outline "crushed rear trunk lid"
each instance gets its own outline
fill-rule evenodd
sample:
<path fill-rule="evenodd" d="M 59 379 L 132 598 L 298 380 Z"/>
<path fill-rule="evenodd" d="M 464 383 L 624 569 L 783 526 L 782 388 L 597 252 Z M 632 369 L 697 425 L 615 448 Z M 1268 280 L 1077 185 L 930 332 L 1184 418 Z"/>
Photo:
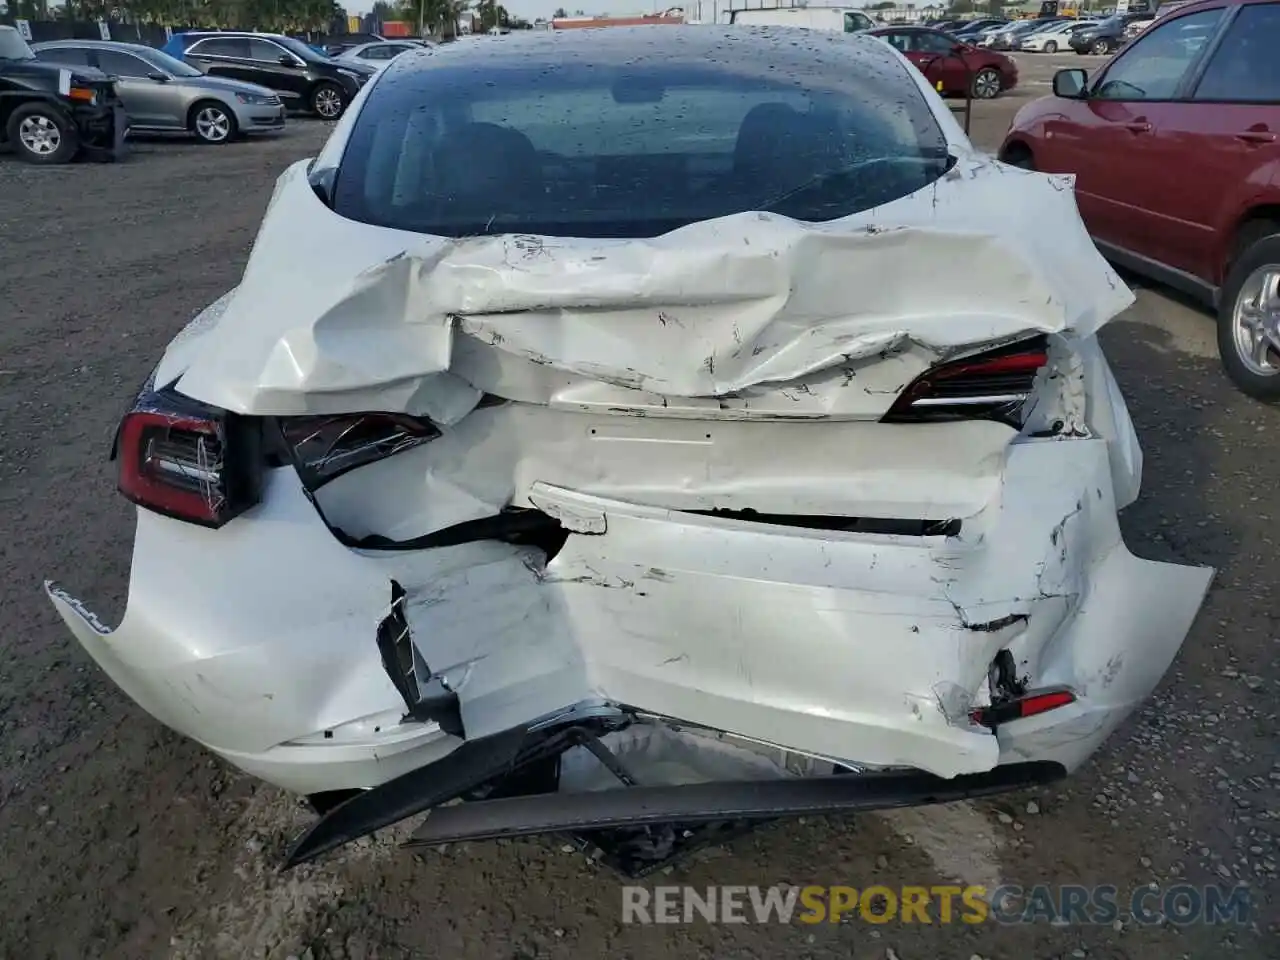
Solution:
<path fill-rule="evenodd" d="M 289 415 L 377 410 L 413 413 L 447 426 L 465 417 L 485 393 L 530 403 L 668 409 L 705 419 L 787 416 L 877 418 L 911 378 L 935 361 L 1035 333 L 1072 333 L 1086 338 L 1132 302 L 1132 295 L 1098 254 L 1078 218 L 1070 179 L 1017 171 L 994 161 L 967 155 L 930 187 L 877 209 L 816 225 L 766 213 L 746 213 L 694 224 L 653 239 L 610 240 L 509 235 L 456 239 L 425 236 L 349 221 L 331 212 L 310 189 L 303 162 L 283 173 L 240 287 L 196 352 L 177 387 L 197 399 L 244 414 Z M 906 352 L 913 357 L 904 368 L 876 376 L 871 369 Z"/>

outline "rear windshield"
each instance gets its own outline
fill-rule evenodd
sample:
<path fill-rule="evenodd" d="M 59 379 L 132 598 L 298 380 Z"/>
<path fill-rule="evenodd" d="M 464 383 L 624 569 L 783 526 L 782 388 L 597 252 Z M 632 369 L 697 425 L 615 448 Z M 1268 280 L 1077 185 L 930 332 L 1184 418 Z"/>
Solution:
<path fill-rule="evenodd" d="M 767 63 L 749 72 L 660 66 L 626 68 L 626 74 L 587 65 L 555 66 L 544 63 L 505 69 L 418 68 L 382 79 L 357 119 L 333 186 L 335 212 L 354 220 L 443 236 L 520 232 L 559 236 L 624 237 L 655 236 L 690 223 L 750 210 L 769 210 L 808 222 L 836 219 L 897 199 L 930 184 L 949 167 L 945 137 L 902 64 L 882 61 L 856 75 L 771 79 Z"/>

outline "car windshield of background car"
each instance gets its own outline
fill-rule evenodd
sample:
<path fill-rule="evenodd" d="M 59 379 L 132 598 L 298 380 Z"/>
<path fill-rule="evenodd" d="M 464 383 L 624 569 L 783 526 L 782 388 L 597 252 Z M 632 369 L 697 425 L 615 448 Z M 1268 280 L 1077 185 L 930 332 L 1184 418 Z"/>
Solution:
<path fill-rule="evenodd" d="M 1245 5 L 1228 30 L 1222 42 L 1215 51 L 1192 98 L 1204 101 L 1275 103 L 1280 101 L 1280 3 Z M 1202 46 L 1209 36 L 1207 32 L 1197 39 Z"/>
<path fill-rule="evenodd" d="M 303 42 L 290 37 L 273 37 L 270 41 L 284 47 L 304 61 L 312 62 L 332 59 L 318 52 Z"/>
<path fill-rule="evenodd" d="M 158 70 L 180 78 L 191 78 L 204 76 L 200 71 L 181 61 L 159 50 L 148 50 L 136 53 Z"/>
<path fill-rule="evenodd" d="M 16 30 L 0 28 L 0 59 L 13 60 L 28 60 L 35 59 L 35 55 L 23 38 Z"/>
<path fill-rule="evenodd" d="M 1185 43 L 1185 29 L 1191 27 L 1209 29 L 1222 17 L 1222 9 L 1213 9 L 1168 21 L 1150 29 L 1113 63 L 1092 95 L 1099 99 L 1130 101 L 1171 99 L 1175 94 L 1183 78 L 1198 56 L 1200 46 Z"/>

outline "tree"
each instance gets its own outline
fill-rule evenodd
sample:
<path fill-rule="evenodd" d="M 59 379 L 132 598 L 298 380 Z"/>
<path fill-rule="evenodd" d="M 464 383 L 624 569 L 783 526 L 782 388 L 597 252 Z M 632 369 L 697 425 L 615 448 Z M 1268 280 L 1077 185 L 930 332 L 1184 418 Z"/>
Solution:
<path fill-rule="evenodd" d="M 975 6 L 972 0 L 952 0 L 949 9 L 950 13 L 958 15 L 966 14 L 974 12 Z"/>

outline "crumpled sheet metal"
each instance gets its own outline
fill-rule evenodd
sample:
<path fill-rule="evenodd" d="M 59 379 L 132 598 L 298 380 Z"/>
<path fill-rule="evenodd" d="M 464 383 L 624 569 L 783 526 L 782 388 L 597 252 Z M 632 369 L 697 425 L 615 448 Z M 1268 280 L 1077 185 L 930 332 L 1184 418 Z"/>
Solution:
<path fill-rule="evenodd" d="M 935 184 L 906 198 L 842 220 L 813 225 L 754 211 L 698 223 L 653 239 L 617 240 L 504 235 L 459 239 L 424 236 L 345 220 L 314 196 L 300 163 L 282 175 L 240 287 L 204 340 L 178 387 L 188 395 L 241 413 L 276 415 L 380 409 L 416 413 L 449 425 L 467 414 L 485 390 L 504 396 L 503 364 L 489 364 L 489 383 L 475 355 L 491 350 L 564 376 L 546 381 L 547 403 L 556 391 L 587 380 L 671 398 L 718 397 L 777 389 L 842 365 L 864 365 L 913 344 L 942 357 L 1031 332 L 1091 334 L 1132 302 L 1132 294 L 1096 251 L 1078 216 L 1070 179 L 1026 172 L 968 155 Z"/>

